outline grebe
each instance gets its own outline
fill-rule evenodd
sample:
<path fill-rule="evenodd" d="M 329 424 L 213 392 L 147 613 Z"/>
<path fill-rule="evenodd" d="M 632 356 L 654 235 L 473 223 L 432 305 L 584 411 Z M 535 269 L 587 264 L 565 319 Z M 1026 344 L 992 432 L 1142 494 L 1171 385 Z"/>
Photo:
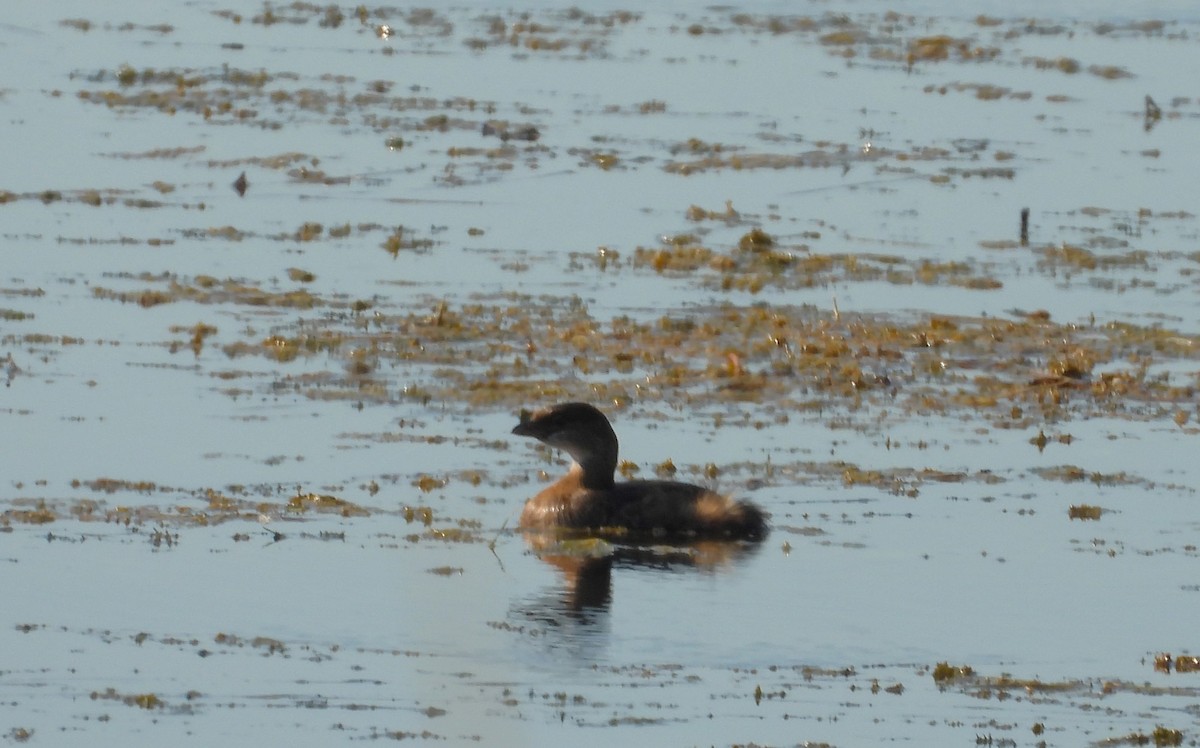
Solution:
<path fill-rule="evenodd" d="M 699 486 L 674 481 L 638 480 L 618 483 L 613 480 L 618 458 L 618 440 L 604 413 L 587 403 L 567 403 L 550 406 L 523 417 L 511 433 L 531 437 L 566 452 L 574 461 L 567 474 L 526 502 L 519 523 L 522 528 L 604 528 L 658 536 L 722 538 L 758 540 L 767 535 L 767 514 L 751 501 L 736 501 Z"/>

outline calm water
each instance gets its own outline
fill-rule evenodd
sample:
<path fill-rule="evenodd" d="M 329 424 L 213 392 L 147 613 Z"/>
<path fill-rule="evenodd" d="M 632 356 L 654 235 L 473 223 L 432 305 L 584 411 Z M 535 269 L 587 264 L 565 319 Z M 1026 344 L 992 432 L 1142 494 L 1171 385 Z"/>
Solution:
<path fill-rule="evenodd" d="M 973 743 L 1080 745 L 1167 728 L 1196 739 L 1199 676 L 1155 669 L 1156 655 L 1196 653 L 1199 576 L 1196 468 L 1200 252 L 1196 215 L 1197 13 L 1170 3 L 1053 9 L 1032 3 L 987 19 L 928 2 L 895 16 L 876 4 L 762 3 L 734 10 L 681 3 L 649 11 L 558 7 L 340 10 L 194 3 L 113 7 L 16 2 L 0 24 L 0 48 L 14 73 L 4 85 L 0 273 L 0 594 L 0 730 L 11 742 L 52 745 L 329 743 L 378 739 L 489 745 Z M 508 434 L 520 411 L 565 394 L 593 399 L 613 413 L 624 456 L 646 476 L 670 458 L 684 478 L 754 499 L 773 513 L 774 533 L 759 546 L 618 550 L 597 568 L 570 574 L 538 556 L 512 527 L 523 501 L 566 463 Z M 728 369 L 734 348 L 755 373 L 770 369 L 728 320 L 766 307 L 842 331 L 857 324 L 918 325 L 945 314 L 967 329 L 1041 310 L 1058 328 L 993 358 L 949 345 L 925 359 L 909 340 L 867 373 L 890 384 L 860 397 L 761 389 L 737 399 L 714 378 L 671 391 L 654 359 Z M 725 289 L 715 263 L 658 272 L 637 253 L 694 244 L 727 252 L 758 226 L 794 261 L 852 255 L 893 275 L 814 269 Z M 598 344 L 566 321 L 585 313 L 598 330 L 688 318 L 713 338 L 617 372 L 588 369 Z M 1076 345 L 1099 357 L 1084 377 L 1059 381 L 1071 405 L 1042 420 L 1027 390 L 1034 375 L 1014 374 L 1013 415 L 970 394 L 985 375 L 1045 371 Z M 1090 404 L 1086 387 L 1136 371 L 1160 395 Z M 977 673 L 939 688 L 931 673 L 940 661 Z M 1030 208 L 1029 247 L 1018 244 L 1020 209 Z M 1100 520 L 1069 519 L 1077 506 L 1102 507 Z M 533 362 L 523 390 L 515 360 Z M 950 374 L 929 385 L 930 361 Z"/>

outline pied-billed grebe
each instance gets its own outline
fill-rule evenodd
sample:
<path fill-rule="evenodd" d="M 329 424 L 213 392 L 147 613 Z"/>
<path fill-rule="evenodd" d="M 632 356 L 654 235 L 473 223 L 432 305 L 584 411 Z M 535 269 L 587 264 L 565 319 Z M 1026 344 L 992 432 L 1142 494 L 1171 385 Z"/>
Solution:
<path fill-rule="evenodd" d="M 584 403 L 565 403 L 539 410 L 524 418 L 511 433 L 533 437 L 572 456 L 574 462 L 566 475 L 526 502 L 519 522 L 523 528 L 609 528 L 656 535 L 760 539 L 767 533 L 767 515 L 756 505 L 748 501 L 735 501 L 699 486 L 674 481 L 646 480 L 614 482 L 618 456 L 618 440 L 607 418 L 597 408 Z"/>

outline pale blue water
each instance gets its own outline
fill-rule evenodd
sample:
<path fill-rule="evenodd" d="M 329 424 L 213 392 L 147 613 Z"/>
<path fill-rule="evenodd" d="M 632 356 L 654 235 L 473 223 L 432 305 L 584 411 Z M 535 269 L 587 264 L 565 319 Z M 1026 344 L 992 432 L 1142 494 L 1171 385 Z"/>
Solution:
<path fill-rule="evenodd" d="M 438 10 L 454 27 L 445 37 L 412 30 L 382 42 L 348 13 L 341 29 L 320 28 L 317 16 L 273 26 L 219 18 L 213 3 L 105 7 L 17 2 L 6 10 L 0 42 L 10 73 L 1 97 L 0 190 L 123 190 L 114 206 L 20 199 L 0 206 L 0 308 L 33 316 L 0 320 L 0 351 L 16 368 L 0 392 L 0 511 L 42 499 L 61 509 L 58 521 L 0 532 L 1 731 L 32 730 L 31 745 L 122 745 L 163 742 L 320 745 L 385 737 L 490 745 L 964 743 L 984 734 L 1033 744 L 1032 724 L 1045 722 L 1047 744 L 1077 745 L 1165 725 L 1195 736 L 1196 676 L 1154 672 L 1154 653 L 1196 651 L 1196 433 L 1171 421 L 1175 407 L 1045 426 L 1074 440 L 1036 451 L 1036 429 L 997 429 L 981 418 L 886 412 L 879 404 L 791 414 L 786 425 L 713 427 L 713 410 L 681 403 L 647 406 L 665 420 L 618 416 L 623 453 L 646 473 L 670 457 L 692 481 L 708 463 L 732 467 L 716 486 L 747 495 L 774 513 L 775 531 L 756 551 L 711 568 L 617 563 L 599 604 L 574 610 L 560 572 L 533 556 L 511 527 L 540 470 L 562 470 L 510 434 L 516 409 L 414 401 L 401 394 L 440 375 L 430 368 L 384 363 L 389 403 L 309 399 L 298 380 L 344 366 L 340 356 L 281 363 L 221 351 L 345 311 L 181 302 L 147 308 L 94 297 L 93 287 L 133 292 L 165 285 L 140 273 L 239 279 L 275 292 L 294 289 L 288 267 L 314 272 L 313 294 L 372 301 L 388 315 L 510 291 L 580 297 L 595 318 L 681 316 L 721 303 L 799 305 L 876 315 L 1010 315 L 1013 309 L 1046 309 L 1055 321 L 1157 323 L 1194 337 L 1198 326 L 1195 123 L 1196 10 L 1173 3 L 1139 6 L 1137 19 L 1166 20 L 1163 33 L 1095 33 L 1096 22 L 1129 20 L 1128 4 L 1007 7 L 999 27 L 939 2 L 905 7 L 896 41 L 947 32 L 1001 50 L 995 60 L 917 64 L 833 56 L 814 33 L 773 34 L 732 25 L 729 11 L 678 2 L 602 33 L 565 18 L 556 4 L 528 4 L 535 19 L 597 44 L 587 56 L 465 45 L 490 27 L 486 5 Z M 597 269 L 589 260 L 602 245 L 629 258 L 671 234 L 705 230 L 705 242 L 727 246 L 759 222 L 773 235 L 823 251 L 967 262 L 1003 289 L 846 282 L 748 293 L 715 291 L 708 276 Z M 333 96 L 322 112 L 250 92 L 251 123 L 86 103 L 78 92 L 116 90 L 115 72 L 124 64 L 140 70 L 264 70 L 281 75 L 264 89 Z M 205 488 L 237 494 L 279 504 L 295 491 L 333 494 L 371 509 L 371 517 L 266 515 L 207 527 L 79 522 L 65 508 L 79 500 L 203 511 Z M 1150 254 L 1146 268 L 1046 272 L 1030 249 L 989 249 L 980 242 L 1015 241 L 1022 206 L 1036 245 L 1119 237 Z M 672 147 L 692 137 L 755 154 L 838 153 L 830 167 L 667 172 Z M 927 669 L 944 660 L 993 675 L 1091 683 L 1068 693 L 983 699 L 936 688 Z M 865 468 L 993 472 L 1000 482 L 920 483 L 913 499 L 804 467 L 839 460 Z M 477 128 L 489 118 L 536 124 L 543 137 L 511 161 L 448 154 L 451 148 L 496 148 Z M 742 9 L 753 14 L 846 14 L 876 35 L 889 33 L 878 4 L 764 3 Z M 438 522 L 475 521 L 481 542 L 412 541 L 402 506 L 431 506 Z M 336 104 L 378 80 L 435 104 L 428 112 Z M 1023 66 L 1032 55 L 1127 68 L 1136 77 L 1113 80 Z M 365 225 L 405 226 L 435 247 L 390 257 Z M 1130 484 L 1046 481 L 1032 471 L 1062 465 L 1141 479 Z M 413 127 L 457 96 L 478 104 L 449 114 L 472 125 L 441 132 Z M 356 227 L 346 239 L 278 240 L 307 221 Z M 155 482 L 160 491 L 106 494 L 71 483 L 106 478 Z M 169 347 L 199 321 L 219 328 L 199 355 Z M 729 199 L 748 223 L 688 222 L 689 205 L 720 211 Z M 983 102 L 955 83 L 1000 85 L 1030 97 Z M 342 186 L 297 183 L 286 172 L 301 165 L 351 180 Z M 1103 680 L 1181 687 L 1173 694 L 1101 692 Z M 155 694 L 167 706 L 149 710 L 98 696 L 111 687 L 121 695 Z M 1100 522 L 1068 521 L 1067 507 L 1087 503 L 1109 509 Z M 1013 179 L 931 176 L 984 167 L 1013 168 Z M 1194 386 L 1198 369 L 1185 358 L 1155 369 Z M 1063 32 L 1002 36 L 1030 15 Z M 244 161 L 296 152 L 307 157 L 281 169 Z M 1146 132 L 1141 112 L 1150 93 L 1165 117 Z M 202 235 L 227 225 L 248 233 L 238 243 Z M 425 474 L 451 479 L 427 495 L 414 484 Z M 590 164 L 591 151 L 619 155 L 610 172 Z M 240 199 L 229 185 L 245 170 L 251 190 Z M 749 417 L 770 419 L 771 404 L 747 403 Z M 123 206 L 124 197 L 166 202 L 156 209 Z M 155 530 L 178 534 L 177 545 L 153 545 Z M 248 643 L 257 636 L 284 643 L 283 653 Z M 383 145 L 394 134 L 407 142 L 397 154 Z M 692 37 L 692 22 L 722 30 Z M 88 18 L 90 31 L 59 24 Z M 666 112 L 637 113 L 654 99 Z"/>

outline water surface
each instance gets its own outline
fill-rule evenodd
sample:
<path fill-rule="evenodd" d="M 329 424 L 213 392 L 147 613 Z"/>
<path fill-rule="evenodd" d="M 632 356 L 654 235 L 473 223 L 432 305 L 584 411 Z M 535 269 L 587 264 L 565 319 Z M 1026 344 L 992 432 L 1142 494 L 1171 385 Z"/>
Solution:
<path fill-rule="evenodd" d="M 1200 687 L 1188 667 L 1195 651 L 1198 326 L 1195 126 L 1200 104 L 1179 74 L 1195 65 L 1196 16 L 1173 5 L 1016 6 L 993 18 L 930 2 L 897 14 L 873 3 L 576 10 L 550 3 L 432 9 L 199 4 L 170 7 L 19 3 L 0 27 L 0 47 L 21 73 L 7 83 L 0 281 L 0 512 L 4 731 L 10 741 L 62 745 L 183 741 L 312 745 L 379 739 L 461 744 L 858 745 L 884 741 L 1072 745 L 1195 738 Z M 521 409 L 567 399 L 591 400 L 614 417 L 629 475 L 664 471 L 757 501 L 773 514 L 773 532 L 762 544 L 617 548 L 581 572 L 541 557 L 513 527 L 522 502 L 566 466 L 562 457 L 509 435 Z"/>

